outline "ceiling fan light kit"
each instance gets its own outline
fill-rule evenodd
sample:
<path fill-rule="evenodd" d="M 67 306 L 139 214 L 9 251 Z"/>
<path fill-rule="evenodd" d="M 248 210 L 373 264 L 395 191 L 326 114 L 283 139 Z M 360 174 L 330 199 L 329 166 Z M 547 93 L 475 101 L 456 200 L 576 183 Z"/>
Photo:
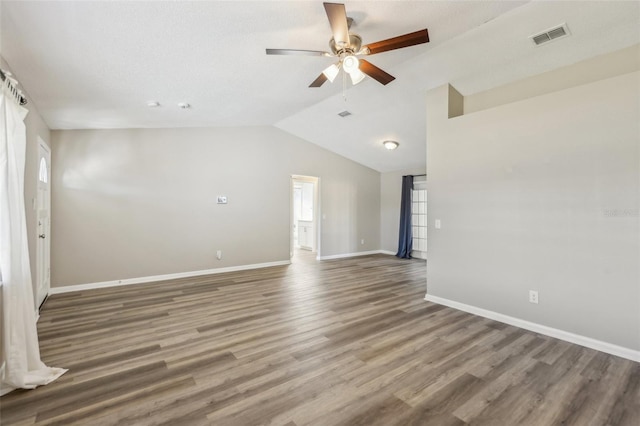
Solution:
<path fill-rule="evenodd" d="M 361 71 L 359 69 L 355 69 L 355 70 L 349 73 L 351 80 L 353 85 L 356 85 L 365 79 L 365 74 Z"/>
<path fill-rule="evenodd" d="M 356 56 L 372 55 L 383 52 L 412 46 L 429 42 L 428 29 L 421 30 L 362 46 L 362 38 L 357 34 L 349 32 L 353 19 L 347 17 L 344 4 L 332 3 L 323 3 L 333 35 L 329 43 L 331 53 L 319 51 L 288 49 L 266 49 L 267 55 L 297 55 L 338 57 L 339 61 L 326 68 L 308 87 L 320 87 L 328 80 L 333 83 L 341 68 L 350 76 L 353 85 L 358 84 L 368 75 L 385 86 L 396 78 L 367 61 Z"/>
<path fill-rule="evenodd" d="M 355 71 L 359 69 L 359 61 L 357 57 L 353 55 L 347 55 L 342 59 L 343 67 L 346 72 L 350 74 Z"/>
<path fill-rule="evenodd" d="M 341 63 L 336 64 L 338 65 L 334 64 L 331 65 L 323 71 L 323 73 L 327 79 L 331 82 L 333 82 L 338 74 L 340 69 Z"/>

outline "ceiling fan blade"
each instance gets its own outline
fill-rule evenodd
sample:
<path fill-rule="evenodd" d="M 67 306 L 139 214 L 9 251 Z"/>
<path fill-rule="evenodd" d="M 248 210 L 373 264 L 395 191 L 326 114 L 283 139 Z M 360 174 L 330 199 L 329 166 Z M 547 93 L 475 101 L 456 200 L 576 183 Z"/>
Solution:
<path fill-rule="evenodd" d="M 389 83 L 396 78 L 394 77 L 378 67 L 363 59 L 359 59 L 359 69 L 364 73 L 368 75 L 382 84 L 385 85 Z"/>
<path fill-rule="evenodd" d="M 429 42 L 429 38 L 427 29 L 418 31 L 385 40 L 369 44 L 362 48 L 363 53 L 374 54 L 397 49 L 408 47 Z"/>
<path fill-rule="evenodd" d="M 328 52 L 320 51 L 307 50 L 287 49 L 266 49 L 266 55 L 290 55 L 313 56 L 332 56 Z"/>
<path fill-rule="evenodd" d="M 308 86 L 311 87 L 319 87 L 321 86 L 328 80 L 324 73 L 322 73 Z"/>
<path fill-rule="evenodd" d="M 337 46 L 342 47 L 347 47 L 350 45 L 350 41 L 348 32 L 349 28 L 344 4 L 330 3 L 324 2 L 324 7 L 332 30 L 333 36 Z"/>

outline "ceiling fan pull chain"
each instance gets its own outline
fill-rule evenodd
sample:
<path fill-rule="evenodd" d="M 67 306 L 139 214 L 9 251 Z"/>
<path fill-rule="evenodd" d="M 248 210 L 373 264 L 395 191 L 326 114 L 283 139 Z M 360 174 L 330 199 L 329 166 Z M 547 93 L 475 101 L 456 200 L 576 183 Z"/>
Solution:
<path fill-rule="evenodd" d="M 346 73 L 343 72 L 342 74 L 343 80 L 343 98 L 345 103 L 347 102 L 346 91 Z"/>

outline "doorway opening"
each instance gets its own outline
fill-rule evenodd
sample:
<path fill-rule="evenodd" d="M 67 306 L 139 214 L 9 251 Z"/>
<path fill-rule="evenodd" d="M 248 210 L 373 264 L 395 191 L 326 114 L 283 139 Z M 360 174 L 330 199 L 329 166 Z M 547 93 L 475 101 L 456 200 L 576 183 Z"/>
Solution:
<path fill-rule="evenodd" d="M 39 142 L 38 190 L 36 204 L 37 231 L 38 235 L 36 259 L 36 271 L 37 275 L 34 292 L 35 298 L 35 308 L 37 312 L 44 302 L 48 295 L 50 290 L 50 232 L 51 222 L 50 213 L 51 205 L 50 188 L 51 172 L 50 168 L 51 160 L 51 153 L 49 148 L 41 138 L 38 138 Z"/>
<path fill-rule="evenodd" d="M 297 255 L 307 257 L 312 253 L 316 254 L 319 258 L 320 248 L 320 242 L 319 201 L 319 178 L 310 176 L 292 175 L 291 180 L 291 196 L 290 251 L 290 255 L 292 258 Z"/>

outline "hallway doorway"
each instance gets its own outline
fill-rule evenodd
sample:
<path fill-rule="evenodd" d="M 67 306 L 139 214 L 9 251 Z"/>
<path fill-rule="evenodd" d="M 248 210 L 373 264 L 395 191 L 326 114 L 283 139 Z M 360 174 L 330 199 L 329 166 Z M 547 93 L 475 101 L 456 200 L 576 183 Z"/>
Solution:
<path fill-rule="evenodd" d="M 319 198 L 318 193 L 319 180 L 317 177 L 297 175 L 292 175 L 291 180 L 291 206 L 290 215 L 291 219 L 290 226 L 290 256 L 293 257 L 302 251 L 319 254 L 320 241 L 319 236 Z"/>

